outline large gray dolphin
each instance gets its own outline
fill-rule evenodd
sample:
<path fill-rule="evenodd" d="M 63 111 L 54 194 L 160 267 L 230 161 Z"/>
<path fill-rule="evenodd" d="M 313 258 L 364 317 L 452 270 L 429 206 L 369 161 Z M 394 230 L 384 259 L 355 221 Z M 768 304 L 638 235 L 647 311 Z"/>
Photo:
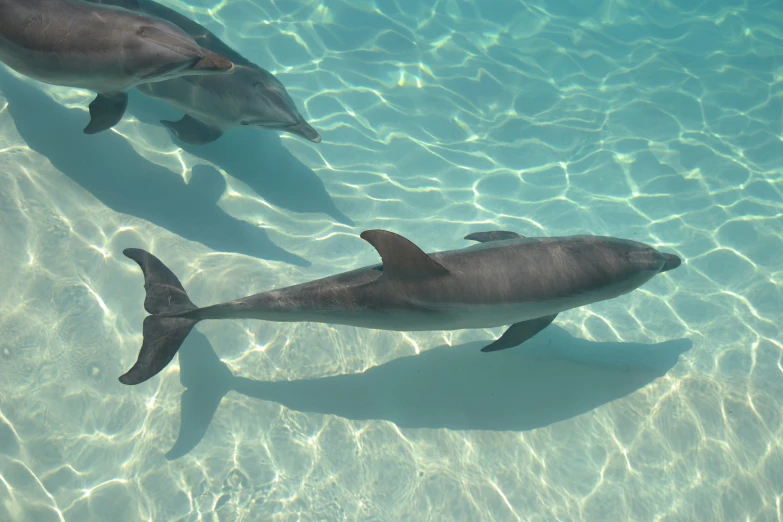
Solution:
<path fill-rule="evenodd" d="M 187 75 L 218 75 L 232 70 L 234 66 L 229 59 L 201 47 L 187 34 L 175 25 L 156 17 L 114 6 L 100 5 L 81 0 L 0 0 L 0 61 L 21 74 L 48 84 L 86 89 L 98 93 L 89 106 L 91 120 L 83 132 L 91 134 L 107 130 L 118 123 L 126 110 L 128 100 L 127 91 L 140 83 L 154 82 Z"/>
<path fill-rule="evenodd" d="M 551 323 L 560 312 L 622 295 L 637 288 L 659 273 L 674 269 L 681 264 L 680 258 L 634 241 L 598 236 L 578 236 L 543 238 L 525 238 L 513 232 L 499 231 L 474 233 L 465 237 L 482 243 L 467 248 L 428 254 L 404 237 L 388 231 L 370 230 L 360 235 L 380 253 L 382 264 L 362 268 L 291 287 L 263 292 L 233 301 L 200 308 L 191 302 L 179 280 L 158 258 L 143 250 L 130 248 L 123 253 L 140 265 L 145 278 L 145 310 L 151 314 L 143 322 L 143 341 L 136 364 L 118 380 L 129 385 L 144 382 L 162 370 L 171 360 L 193 327 L 203 319 L 257 319 L 282 322 L 319 322 L 395 331 L 451 330 L 511 325 L 500 338 L 481 350 L 494 351 L 514 347 L 531 338 Z"/>
<path fill-rule="evenodd" d="M 228 58 L 238 67 L 231 75 L 204 77 L 182 77 L 161 82 L 141 84 L 135 87 L 144 95 L 161 100 L 185 114 L 178 122 L 161 121 L 177 138 L 187 143 L 201 145 L 215 141 L 231 128 L 243 126 L 285 132 L 300 136 L 315 143 L 321 142 L 321 138 L 317 131 L 305 121 L 282 83 L 271 73 L 246 59 L 201 25 L 176 11 L 151 0 L 89 0 L 97 3 L 112 5 L 134 10 L 166 20 L 184 30 L 203 47 Z"/>

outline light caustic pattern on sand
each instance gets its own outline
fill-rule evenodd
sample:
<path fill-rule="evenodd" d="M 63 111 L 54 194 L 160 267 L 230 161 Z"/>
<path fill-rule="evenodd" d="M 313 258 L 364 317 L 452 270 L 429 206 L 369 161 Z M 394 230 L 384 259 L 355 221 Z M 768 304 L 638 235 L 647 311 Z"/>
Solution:
<path fill-rule="evenodd" d="M 163 2 L 193 16 L 254 61 L 278 75 L 324 141 L 318 145 L 284 136 L 283 145 L 321 178 L 336 207 L 356 223 L 354 228 L 317 212 L 291 213 L 224 172 L 230 186 L 218 204 L 230 215 L 265 226 L 272 242 L 313 264 L 303 267 L 209 250 L 141 219 L 112 211 L 25 145 L 4 102 L 0 114 L 0 243 L 5 290 L 0 298 L 0 513 L 14 520 L 446 520 L 607 521 L 780 520 L 783 494 L 783 382 L 781 354 L 783 227 L 782 129 L 783 15 L 778 3 L 758 1 L 731 8 L 709 0 L 691 8 L 676 2 L 598 2 L 336 1 L 316 2 Z M 141 339 L 143 289 L 140 272 L 120 252 L 130 246 L 150 249 L 178 274 L 196 303 L 208 304 L 377 262 L 377 255 L 357 234 L 371 228 L 390 228 L 430 251 L 461 247 L 465 233 L 502 227 L 526 235 L 606 234 L 645 241 L 682 256 L 686 263 L 626 297 L 563 314 L 555 321 L 579 355 L 486 354 L 462 374 L 458 344 L 488 340 L 502 331 L 390 333 L 324 325 L 245 322 L 205 323 L 198 327 L 233 373 L 258 381 L 258 398 L 229 392 L 199 445 L 178 461 L 163 459 L 177 435 L 182 387 L 177 361 L 151 382 L 131 389 L 115 380 L 135 359 Z M 174 145 L 160 126 L 135 120 L 132 109 L 115 131 L 148 160 L 188 180 L 197 158 Z M 682 339 L 694 343 L 665 375 L 631 365 L 596 364 L 588 358 L 608 342 L 651 343 Z M 386 387 L 446 364 L 465 379 L 444 391 L 432 383 L 427 394 L 383 405 Z M 311 399 L 326 377 L 364 373 L 350 397 L 330 389 L 326 406 Z M 86 95 L 31 83 L 66 106 L 84 105 Z M 462 396 L 465 411 L 487 413 L 462 419 L 447 397 Z M 545 385 L 563 375 L 585 386 L 568 389 Z M 578 401 L 606 385 L 589 409 Z M 290 392 L 273 384 L 306 379 Z M 507 365 L 487 361 L 494 356 L 511 357 Z M 431 418 L 449 406 L 454 416 Z M 520 388 L 538 375 L 538 388 Z M 415 417 L 429 403 L 431 416 Z M 464 421 L 470 430 L 447 428 Z M 521 426 L 536 417 L 542 426 Z"/>

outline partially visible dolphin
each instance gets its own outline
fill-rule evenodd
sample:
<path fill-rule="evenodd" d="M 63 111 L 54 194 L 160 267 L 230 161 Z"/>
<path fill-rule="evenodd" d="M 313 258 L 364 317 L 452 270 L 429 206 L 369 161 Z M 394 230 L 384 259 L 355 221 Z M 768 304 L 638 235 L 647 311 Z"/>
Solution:
<path fill-rule="evenodd" d="M 550 324 L 560 312 L 588 304 L 613 298 L 636 289 L 657 274 L 680 267 L 681 259 L 638 242 L 609 237 L 577 236 L 546 238 L 525 238 L 513 232 L 497 231 L 468 234 L 465 238 L 483 243 L 463 249 L 427 254 L 404 237 L 385 230 L 369 230 L 360 235 L 380 253 L 382 264 L 358 269 L 291 287 L 268 291 L 225 303 L 200 308 L 191 302 L 179 280 L 158 258 L 143 250 L 131 248 L 122 252 L 140 266 L 145 278 L 145 310 L 151 314 L 143 322 L 143 342 L 136 364 L 118 380 L 129 385 L 144 382 L 158 373 L 170 362 L 191 330 L 199 321 L 209 319 L 257 319 L 282 322 L 320 322 L 394 331 L 452 330 L 513 325 L 499 338 L 481 350 L 494 351 L 514 347 L 528 340 Z"/>
<path fill-rule="evenodd" d="M 118 6 L 158 17 L 176 25 L 192 37 L 203 47 L 228 58 L 238 67 L 231 75 L 194 78 L 183 77 L 161 82 L 143 84 L 136 87 L 144 95 L 161 100 L 186 115 L 177 122 L 161 121 L 176 137 L 186 143 L 200 145 L 210 143 L 221 137 L 228 129 L 243 126 L 285 132 L 297 135 L 315 143 L 321 143 L 321 137 L 315 129 L 304 120 L 284 86 L 273 74 L 251 62 L 222 42 L 218 37 L 196 22 L 172 9 L 151 0 L 88 0 L 97 3 Z"/>
<path fill-rule="evenodd" d="M 98 93 L 89 106 L 91 120 L 83 132 L 92 134 L 109 129 L 118 123 L 126 110 L 128 99 L 127 91 L 140 83 L 159 81 L 186 75 L 218 75 L 232 70 L 234 66 L 230 59 L 203 48 L 177 26 L 159 18 L 113 6 L 98 5 L 82 0 L 0 0 L 0 61 L 21 74 L 48 84 L 86 89 Z"/>
<path fill-rule="evenodd" d="M 197 145 L 210 143 L 218 139 L 230 128 L 242 126 L 285 132 L 300 136 L 315 143 L 321 143 L 321 136 L 302 117 L 283 85 L 274 75 L 260 68 L 239 65 L 229 77 L 176 78 L 168 81 L 143 84 L 136 87 L 143 94 L 163 101 L 186 114 L 179 122 L 160 120 L 176 137 L 186 143 Z"/>

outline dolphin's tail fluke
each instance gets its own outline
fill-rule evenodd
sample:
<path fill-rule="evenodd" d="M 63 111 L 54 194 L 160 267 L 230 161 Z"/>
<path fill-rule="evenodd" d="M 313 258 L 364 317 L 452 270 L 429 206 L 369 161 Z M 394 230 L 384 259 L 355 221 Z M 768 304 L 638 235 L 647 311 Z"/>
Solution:
<path fill-rule="evenodd" d="M 157 374 L 171 361 L 183 342 L 199 319 L 185 314 L 198 308 L 189 298 L 177 277 L 158 258 L 143 250 L 130 248 L 123 251 L 124 255 L 135 261 L 141 267 L 145 280 L 144 285 L 146 292 L 144 307 L 151 315 L 145 318 L 143 325 L 143 342 L 136 362 L 130 370 L 119 378 L 120 382 L 127 385 L 134 385 L 144 382 Z"/>

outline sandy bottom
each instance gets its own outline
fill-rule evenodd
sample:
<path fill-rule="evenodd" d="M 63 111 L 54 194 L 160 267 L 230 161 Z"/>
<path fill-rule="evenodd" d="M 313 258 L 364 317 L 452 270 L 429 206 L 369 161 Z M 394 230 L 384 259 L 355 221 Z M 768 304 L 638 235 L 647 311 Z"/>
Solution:
<path fill-rule="evenodd" d="M 282 521 L 286 520 L 691 521 L 780 520 L 783 516 L 783 386 L 780 319 L 783 314 L 783 178 L 781 174 L 781 8 L 774 2 L 748 10 L 703 1 L 696 12 L 658 3 L 643 10 L 623 2 L 499 4 L 491 10 L 472 2 L 398 2 L 276 2 L 263 9 L 248 2 L 193 7 L 191 15 L 283 81 L 305 116 L 323 136 L 322 144 L 250 129 L 231 131 L 212 146 L 180 148 L 156 120 L 179 118 L 174 110 L 135 94 L 123 123 L 105 134 L 84 136 L 90 93 L 46 86 L 0 70 L 0 335 L 0 519 L 18 521 Z M 469 232 L 505 228 L 531 237 L 587 233 L 636 239 L 681 256 L 685 264 L 624 297 L 561 314 L 554 325 L 523 347 L 491 355 L 478 352 L 503 329 L 450 332 L 392 333 L 326 325 L 227 321 L 202 323 L 164 373 L 137 387 L 122 386 L 116 379 L 134 363 L 141 341 L 144 290 L 141 272 L 121 251 L 129 246 L 151 250 L 178 275 L 195 303 L 206 305 L 375 263 L 378 255 L 358 234 L 376 228 L 394 230 L 428 251 L 460 248 Z"/>

